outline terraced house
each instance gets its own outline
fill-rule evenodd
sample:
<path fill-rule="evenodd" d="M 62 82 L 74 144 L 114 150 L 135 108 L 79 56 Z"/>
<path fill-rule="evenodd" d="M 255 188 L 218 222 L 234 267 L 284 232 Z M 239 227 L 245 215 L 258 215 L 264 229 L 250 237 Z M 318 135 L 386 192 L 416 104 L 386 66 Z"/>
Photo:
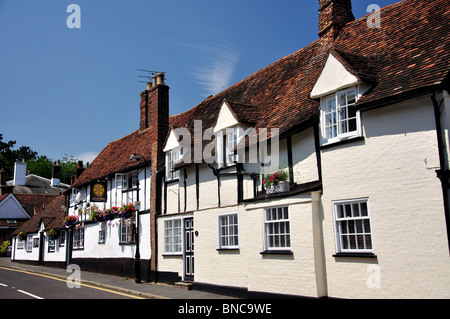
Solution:
<path fill-rule="evenodd" d="M 185 112 L 169 118 L 169 89 L 160 73 L 141 95 L 139 129 L 119 140 L 110 143 L 85 171 L 81 173 L 68 192 L 68 215 L 78 216 L 75 226 L 69 227 L 72 245 L 70 261 L 88 269 L 135 274 L 137 279 L 174 283 L 180 281 L 191 282 L 196 289 L 224 291 L 243 297 L 279 296 L 353 298 L 449 298 L 450 293 L 448 161 L 450 113 L 450 9 L 448 0 L 421 1 L 405 0 L 357 20 L 353 17 L 351 0 L 319 0 L 319 38 L 308 46 L 268 66 Z M 137 203 L 131 215 L 123 215 L 129 203 Z"/>

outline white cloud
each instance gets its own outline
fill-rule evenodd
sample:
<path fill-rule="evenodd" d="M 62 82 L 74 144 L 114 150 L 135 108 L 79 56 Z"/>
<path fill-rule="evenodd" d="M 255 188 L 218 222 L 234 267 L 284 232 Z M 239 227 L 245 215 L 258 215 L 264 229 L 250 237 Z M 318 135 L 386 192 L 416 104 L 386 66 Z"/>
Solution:
<path fill-rule="evenodd" d="M 83 162 L 84 165 L 89 162 L 90 163 L 97 157 L 98 153 L 92 152 L 84 152 L 76 156 L 73 157 L 80 161 L 84 161 Z"/>
<path fill-rule="evenodd" d="M 194 50 L 197 61 L 194 61 L 194 69 L 190 71 L 198 83 L 204 88 L 205 96 L 213 95 L 218 93 L 229 87 L 234 71 L 239 60 L 239 53 L 235 45 L 230 41 L 225 38 L 223 34 L 212 29 L 206 30 L 198 30 L 193 32 L 195 38 L 188 44 L 183 44 Z"/>

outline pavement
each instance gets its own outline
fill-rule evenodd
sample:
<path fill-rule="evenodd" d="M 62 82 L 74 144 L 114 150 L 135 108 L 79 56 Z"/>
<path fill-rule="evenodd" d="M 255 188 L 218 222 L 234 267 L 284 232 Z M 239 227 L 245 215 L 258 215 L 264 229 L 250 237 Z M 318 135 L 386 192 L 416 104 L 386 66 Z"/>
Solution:
<path fill-rule="evenodd" d="M 116 276 L 90 272 L 82 270 L 80 278 L 81 283 L 112 290 L 148 299 L 235 299 L 229 296 L 205 292 L 197 290 L 187 290 L 171 285 L 145 282 L 135 283 L 133 279 L 129 279 Z M 19 270 L 23 270 L 38 274 L 42 274 L 55 277 L 61 279 L 66 279 L 70 274 L 65 269 L 50 267 L 30 265 L 16 262 L 12 262 L 10 258 L 4 257 L 0 259 L 0 267 L 2 267 Z"/>

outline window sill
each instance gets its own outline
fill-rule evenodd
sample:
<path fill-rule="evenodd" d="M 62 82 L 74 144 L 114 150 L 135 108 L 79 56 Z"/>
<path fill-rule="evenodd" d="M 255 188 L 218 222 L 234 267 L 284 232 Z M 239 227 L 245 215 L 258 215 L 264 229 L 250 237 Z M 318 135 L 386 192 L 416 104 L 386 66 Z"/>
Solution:
<path fill-rule="evenodd" d="M 364 136 L 353 136 L 355 137 L 350 137 L 342 138 L 342 139 L 331 142 L 329 142 L 325 143 L 320 146 L 320 149 L 326 149 L 331 147 L 336 146 L 342 145 L 350 143 L 357 141 L 363 141 L 365 140 Z"/>
<path fill-rule="evenodd" d="M 179 178 L 175 178 L 173 179 L 169 179 L 165 181 L 165 184 L 169 184 L 177 182 L 179 182 Z"/>
<path fill-rule="evenodd" d="M 165 253 L 161 255 L 164 257 L 181 257 L 183 256 L 182 253 Z"/>
<path fill-rule="evenodd" d="M 133 245 L 137 244 L 134 242 L 122 242 L 118 244 L 121 245 L 125 245 L 123 246 L 128 245 Z"/>
<path fill-rule="evenodd" d="M 221 252 L 233 251 L 235 252 L 241 250 L 238 247 L 236 248 L 217 248 L 216 251 Z"/>
<path fill-rule="evenodd" d="M 290 250 L 266 250 L 259 253 L 262 255 L 293 255 L 293 252 Z"/>
<path fill-rule="evenodd" d="M 359 252 L 361 253 L 356 252 L 352 253 L 353 252 L 340 252 L 333 255 L 331 256 L 336 257 L 341 257 L 360 258 L 377 258 L 377 256 L 373 253 L 365 253 Z"/>

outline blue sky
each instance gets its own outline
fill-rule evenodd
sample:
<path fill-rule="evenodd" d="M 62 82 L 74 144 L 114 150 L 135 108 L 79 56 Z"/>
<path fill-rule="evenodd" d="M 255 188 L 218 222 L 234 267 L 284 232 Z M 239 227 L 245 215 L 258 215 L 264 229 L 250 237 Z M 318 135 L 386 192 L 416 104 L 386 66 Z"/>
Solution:
<path fill-rule="evenodd" d="M 281 0 L 277 1 L 257 0 L 194 0 L 190 1 L 120 0 L 0 0 L 0 131 L 5 141 L 16 140 L 18 146 L 26 146 L 54 160 L 61 158 L 67 154 L 90 162 L 109 142 L 120 138 L 136 130 L 139 125 L 139 94 L 147 86 L 138 82 L 139 68 L 166 72 L 167 83 L 170 87 L 170 114 L 174 115 L 190 109 L 210 95 L 221 91 L 271 63 L 300 49 L 317 39 L 318 0 Z M 376 3 L 381 7 L 398 2 L 397 0 L 353 0 L 353 10 L 356 18 L 363 17 L 369 4 Z M 66 8 L 71 4 L 77 4 L 81 10 L 81 28 L 68 28 L 66 21 L 71 14 Z"/>

